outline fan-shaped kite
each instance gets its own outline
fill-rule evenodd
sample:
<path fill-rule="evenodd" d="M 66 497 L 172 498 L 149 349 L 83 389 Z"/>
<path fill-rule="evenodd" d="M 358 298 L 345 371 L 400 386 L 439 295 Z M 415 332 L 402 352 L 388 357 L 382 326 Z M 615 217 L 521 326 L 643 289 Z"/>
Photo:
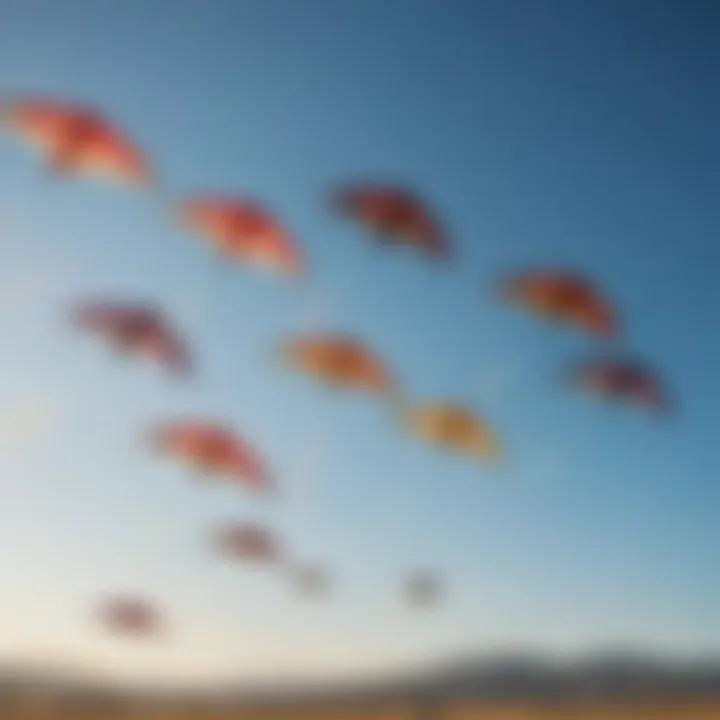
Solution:
<path fill-rule="evenodd" d="M 152 636 L 160 634 L 163 629 L 162 617 L 158 609 L 149 601 L 133 597 L 116 597 L 107 599 L 100 604 L 99 611 L 100 620 L 111 630 L 118 633 L 134 636 Z"/>
<path fill-rule="evenodd" d="M 98 112 L 85 106 L 52 100 L 36 98 L 19 98 L 0 102 L 0 113 L 6 127 L 37 148 L 45 161 L 54 171 L 67 174 L 101 175 L 113 180 L 135 185 L 146 186 L 152 182 L 151 172 L 147 158 L 128 137 Z"/>
<path fill-rule="evenodd" d="M 204 196 L 188 198 L 180 204 L 180 219 L 187 228 L 203 237 L 220 257 L 228 261 L 258 265 L 284 275 L 298 275 L 304 270 L 304 263 L 299 246 L 276 217 L 256 201 L 248 199 L 227 197 Z"/>
<path fill-rule="evenodd" d="M 76 326 L 108 341 L 118 350 L 149 358 L 176 374 L 188 375 L 191 365 L 188 350 L 160 311 L 148 305 L 133 303 L 92 300 L 79 303 L 71 311 L 71 319 Z"/>
<path fill-rule="evenodd" d="M 183 419 L 159 424 L 151 434 L 151 444 L 156 451 L 180 460 L 210 476 L 221 476 L 260 491 L 268 491 L 272 486 L 272 481 L 265 464 L 247 442 L 229 428 L 214 422 L 194 419 Z"/>
<path fill-rule="evenodd" d="M 349 389 L 380 394 L 393 394 L 396 390 L 394 381 L 384 363 L 360 341 L 349 336 L 331 335 L 306 335 L 293 338 L 283 345 L 281 352 L 283 359 L 288 366 L 317 378 L 333 387 Z"/>
<path fill-rule="evenodd" d="M 667 399 L 658 379 L 648 368 L 635 361 L 611 359 L 596 359 L 575 364 L 570 371 L 571 382 L 576 386 L 598 396 L 641 406 L 654 411 L 663 412 L 667 410 Z"/>
<path fill-rule="evenodd" d="M 342 187 L 333 193 L 331 203 L 335 212 L 360 224 L 372 233 L 377 241 L 385 245 L 404 245 L 414 247 L 432 257 L 447 257 L 450 253 L 446 234 L 428 208 L 425 203 L 409 192 L 394 186 L 379 184 L 356 184 Z"/>
<path fill-rule="evenodd" d="M 220 552 L 234 559 L 263 564 L 269 563 L 273 564 L 281 562 L 283 558 L 283 553 L 278 540 L 270 531 L 259 525 L 251 523 L 227 523 L 218 528 L 215 535 L 215 542 Z"/>
<path fill-rule="evenodd" d="M 458 404 L 437 402 L 417 404 L 408 408 L 405 415 L 405 423 L 409 431 L 428 442 L 456 453 L 475 457 L 479 459 L 498 460 L 502 455 L 498 439 L 493 431 L 471 410 Z"/>
<path fill-rule="evenodd" d="M 615 312 L 608 302 L 590 282 L 579 276 L 571 273 L 555 271 L 531 271 L 517 274 L 506 279 L 503 284 L 502 294 L 508 301 L 522 305 L 537 315 L 557 322 L 576 326 L 592 334 L 609 337 L 619 334 L 619 322 Z"/>

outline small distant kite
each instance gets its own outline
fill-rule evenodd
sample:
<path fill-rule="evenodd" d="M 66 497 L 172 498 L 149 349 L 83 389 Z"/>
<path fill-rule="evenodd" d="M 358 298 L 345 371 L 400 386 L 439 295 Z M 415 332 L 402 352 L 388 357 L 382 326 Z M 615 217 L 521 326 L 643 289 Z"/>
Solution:
<path fill-rule="evenodd" d="M 617 335 L 620 331 L 617 315 L 608 302 L 592 284 L 585 279 L 570 273 L 554 271 L 531 271 L 517 274 L 506 279 L 502 286 L 502 294 L 509 301 L 523 306 L 534 314 L 556 322 L 578 327 L 591 334 L 608 337 Z"/>
<path fill-rule="evenodd" d="M 277 539 L 271 532 L 262 526 L 250 523 L 228 523 L 217 529 L 215 536 L 215 543 L 219 551 L 230 558 L 258 564 L 276 564 L 283 561 L 283 552 Z"/>
<path fill-rule="evenodd" d="M 299 246 L 275 216 L 254 200 L 236 198 L 208 196 L 189 198 L 181 203 L 179 212 L 183 226 L 205 238 L 211 247 L 219 256 L 227 261 L 262 266 L 283 275 L 297 275 L 303 272 L 304 264 Z"/>
<path fill-rule="evenodd" d="M 359 340 L 347 336 L 331 335 L 307 335 L 296 337 L 286 342 L 281 349 L 282 358 L 288 366 L 318 379 L 331 387 L 356 390 L 376 394 L 393 394 L 396 390 L 394 381 L 384 363 Z"/>
<path fill-rule="evenodd" d="M 424 203 L 409 192 L 393 186 L 369 184 L 357 184 L 339 188 L 332 194 L 331 205 L 335 212 L 358 223 L 370 231 L 378 242 L 387 245 L 403 245 L 410 246 L 432 257 L 446 257 L 451 253 L 445 233 Z"/>
<path fill-rule="evenodd" d="M 87 107 L 48 99 L 30 98 L 20 98 L 0 102 L 0 115 L 3 125 L 39 150 L 44 160 L 56 173 L 69 174 L 100 175 L 113 180 L 140 186 L 146 186 L 152 183 L 151 171 L 146 157 L 126 136 L 107 119 L 97 112 Z"/>
<path fill-rule="evenodd" d="M 132 597 L 114 597 L 101 602 L 98 612 L 101 622 L 112 631 L 120 634 L 138 637 L 148 637 L 161 635 L 164 629 L 161 615 L 157 607 L 145 600 Z"/>
<path fill-rule="evenodd" d="M 329 574 L 321 567 L 314 565 L 307 565 L 296 568 L 293 579 L 295 588 L 298 593 L 303 596 L 317 596 L 325 593 L 328 589 L 330 582 Z"/>
<path fill-rule="evenodd" d="M 160 311 L 148 306 L 140 304 L 92 300 L 78 303 L 71 312 L 71 319 L 76 326 L 110 342 L 116 350 L 150 358 L 177 375 L 187 375 L 190 371 L 190 360 L 188 350 L 175 331 L 171 327 Z"/>
<path fill-rule="evenodd" d="M 420 438 L 437 446 L 456 453 L 486 460 L 499 460 L 502 455 L 499 442 L 494 432 L 476 415 L 466 407 L 450 403 L 425 403 L 412 406 L 405 412 L 405 423 L 408 430 Z"/>
<path fill-rule="evenodd" d="M 570 371 L 569 376 L 572 384 L 587 392 L 603 398 L 612 399 L 640 406 L 658 412 L 666 412 L 668 408 L 667 398 L 657 377 L 646 367 L 635 361 L 599 359 L 575 364 Z"/>
<path fill-rule="evenodd" d="M 269 472 L 264 463 L 248 443 L 232 430 L 217 423 L 193 419 L 186 419 L 163 423 L 157 426 L 151 434 L 151 444 L 156 451 L 183 461 L 208 476 L 221 476 L 246 486 L 262 491 L 268 491 L 273 485 Z"/>
<path fill-rule="evenodd" d="M 425 571 L 417 571 L 411 575 L 407 581 L 405 588 L 405 595 L 408 603 L 413 606 L 420 607 L 425 607 L 437 604 L 440 599 L 442 591 L 442 584 L 438 576 L 431 572 Z"/>

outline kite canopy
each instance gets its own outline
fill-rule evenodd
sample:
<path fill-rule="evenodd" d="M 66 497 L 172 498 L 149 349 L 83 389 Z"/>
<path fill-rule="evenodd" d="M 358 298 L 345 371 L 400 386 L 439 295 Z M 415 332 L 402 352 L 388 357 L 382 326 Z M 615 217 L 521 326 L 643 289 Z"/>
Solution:
<path fill-rule="evenodd" d="M 281 349 L 281 355 L 288 366 L 312 376 L 333 387 L 358 390 L 371 393 L 390 394 L 395 393 L 395 384 L 388 370 L 382 361 L 363 344 L 358 340 L 345 336 L 318 335 L 297 337 L 286 342 Z"/>
<path fill-rule="evenodd" d="M 330 583 L 330 579 L 328 573 L 321 567 L 314 565 L 308 565 L 297 568 L 294 574 L 294 584 L 297 591 L 302 595 L 308 595 L 315 596 L 323 593 L 327 590 Z"/>
<path fill-rule="evenodd" d="M 211 475 L 223 476 L 228 479 L 256 489 L 266 491 L 272 487 L 272 481 L 264 463 L 247 442 L 231 430 L 216 423 L 200 420 L 189 419 L 166 422 L 156 427 L 151 436 L 151 443 L 157 451 L 180 460 Z"/>
<path fill-rule="evenodd" d="M 435 604 L 439 601 L 441 593 L 441 581 L 434 573 L 427 571 L 417 571 L 408 578 L 405 588 L 405 593 L 407 601 L 412 605 L 417 606 L 426 606 Z"/>
<path fill-rule="evenodd" d="M 103 601 L 99 608 L 100 620 L 112 631 L 122 634 L 137 636 L 152 636 L 160 634 L 163 628 L 163 624 L 160 612 L 151 602 L 142 599 L 131 597 L 114 597 Z"/>
<path fill-rule="evenodd" d="M 450 251 L 445 233 L 424 203 L 409 192 L 393 186 L 376 184 L 356 184 L 340 188 L 333 193 L 331 204 L 335 212 L 360 224 L 375 235 L 380 242 L 414 247 L 425 254 L 436 257 L 444 257 L 449 255 Z"/>
<path fill-rule="evenodd" d="M 659 412 L 667 410 L 668 405 L 666 395 L 657 378 L 648 368 L 637 362 L 626 360 L 598 359 L 575 364 L 570 371 L 570 379 L 574 385 L 591 394 L 636 405 Z"/>
<path fill-rule="evenodd" d="M 5 127 L 36 148 L 45 162 L 57 173 L 102 176 L 115 181 L 142 186 L 152 184 L 152 174 L 147 158 L 128 137 L 98 112 L 85 106 L 39 98 L 18 98 L 0 103 L 0 109 Z"/>
<path fill-rule="evenodd" d="M 189 198 L 180 203 L 180 218 L 185 227 L 203 237 L 220 256 L 228 261 L 258 265 L 284 275 L 298 275 L 304 270 L 304 263 L 300 249 L 288 232 L 270 212 L 254 200 L 239 198 L 205 196 Z"/>
<path fill-rule="evenodd" d="M 448 403 L 425 403 L 412 406 L 406 411 L 405 418 L 406 426 L 411 433 L 432 444 L 459 454 L 472 456 L 479 459 L 498 460 L 502 454 L 498 440 L 493 431 L 477 416 L 470 410 L 460 405 Z"/>
<path fill-rule="evenodd" d="M 188 374 L 192 368 L 187 348 L 159 310 L 143 304 L 91 300 L 78 303 L 71 312 L 71 320 L 77 327 L 107 340 L 116 348 L 140 356 L 146 357 L 160 364 L 175 374 Z"/>
<path fill-rule="evenodd" d="M 508 301 L 521 305 L 536 315 L 554 321 L 575 326 L 592 334 L 609 337 L 617 335 L 620 331 L 618 317 L 607 301 L 593 285 L 583 278 L 574 274 L 556 271 L 531 271 L 517 274 L 506 279 L 502 287 L 502 294 Z"/>
<path fill-rule="evenodd" d="M 278 540 L 270 531 L 259 525 L 248 523 L 229 523 L 220 527 L 215 534 L 215 542 L 220 552 L 234 559 L 263 564 L 281 562 L 283 555 Z"/>

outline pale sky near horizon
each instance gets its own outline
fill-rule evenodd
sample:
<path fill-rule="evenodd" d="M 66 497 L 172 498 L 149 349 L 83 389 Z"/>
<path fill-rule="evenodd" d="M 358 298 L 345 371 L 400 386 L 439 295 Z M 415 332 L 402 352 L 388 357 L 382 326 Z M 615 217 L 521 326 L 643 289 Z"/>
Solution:
<path fill-rule="evenodd" d="M 629 0 L 466 0 L 154 0 L 104 1 L 0 0 L 0 95 L 23 91 L 88 102 L 109 114 L 146 148 L 172 193 L 214 191 L 256 195 L 280 214 L 307 251 L 315 277 L 311 295 L 266 273 L 243 269 L 220 271 L 196 239 L 171 224 L 150 197 L 91 181 L 50 179 L 24 145 L 0 137 L 0 338 L 4 347 L 0 399 L 0 657 L 64 658 L 121 677 L 198 680 L 376 671 L 423 659 L 514 644 L 564 651 L 621 643 L 685 653 L 720 652 L 720 583 L 717 565 L 720 462 L 715 451 L 718 399 L 718 165 L 720 7 L 711 1 Z M 677 416 L 663 421 L 566 393 L 557 380 L 564 364 L 588 353 L 593 344 L 575 333 L 554 330 L 494 301 L 494 285 L 505 271 L 536 264 L 575 267 L 595 279 L 618 304 L 628 327 L 626 350 L 656 367 L 678 401 Z M 270 361 L 283 334 L 304 327 L 357 332 L 398 370 L 412 398 L 450 397 L 471 403 L 500 432 L 510 458 L 503 472 L 445 456 L 401 434 L 376 402 L 327 393 Z M 158 419 L 197 412 L 230 421 L 270 459 L 280 487 L 278 498 L 259 500 L 233 489 L 198 487 L 184 472 L 145 455 L 141 434 Z M 186 331 L 199 360 L 199 382 L 184 386 L 141 364 L 120 362 L 68 328 L 64 311 L 76 298 L 96 294 L 161 302 Z M 385 253 L 326 211 L 326 195 L 336 182 L 371 177 L 407 182 L 431 200 L 451 231 L 457 259 L 441 269 L 411 253 Z M 226 517 L 268 522 L 299 558 L 320 561 L 336 572 L 336 589 L 321 603 L 297 603 L 277 573 L 224 565 L 207 550 L 207 530 Z M 161 645 L 121 643 L 95 626 L 91 609 L 102 592 L 129 589 L 158 598 L 174 631 Z M 415 566 L 438 568 L 448 580 L 447 600 L 431 613 L 407 613 L 397 599 L 400 578 Z"/>

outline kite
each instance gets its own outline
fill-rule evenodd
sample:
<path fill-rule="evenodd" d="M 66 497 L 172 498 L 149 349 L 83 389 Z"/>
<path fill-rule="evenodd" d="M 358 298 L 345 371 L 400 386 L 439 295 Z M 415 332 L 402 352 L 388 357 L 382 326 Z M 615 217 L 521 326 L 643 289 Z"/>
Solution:
<path fill-rule="evenodd" d="M 132 597 L 118 597 L 108 599 L 102 603 L 99 609 L 100 620 L 111 630 L 118 633 L 134 636 L 155 636 L 161 634 L 163 627 L 162 619 L 158 609 L 148 601 Z"/>
<path fill-rule="evenodd" d="M 358 340 L 348 336 L 330 335 L 305 335 L 291 339 L 282 346 L 281 355 L 287 366 L 310 375 L 332 387 L 355 390 L 375 394 L 394 394 L 395 384 L 383 362 L 363 344 Z"/>
<path fill-rule="evenodd" d="M 469 409 L 460 405 L 449 403 L 425 403 L 412 406 L 405 412 L 405 426 L 411 433 L 432 444 L 456 453 L 486 460 L 498 460 L 502 454 L 498 440 L 493 431 Z"/>
<path fill-rule="evenodd" d="M 569 373 L 572 384 L 587 392 L 597 396 L 637 405 L 658 412 L 665 412 L 668 408 L 667 399 L 658 379 L 650 370 L 639 363 L 627 360 L 618 360 L 598 359 L 575 364 Z"/>
<path fill-rule="evenodd" d="M 247 199 L 209 196 L 188 198 L 181 203 L 179 212 L 181 221 L 186 228 L 203 237 L 214 251 L 223 259 L 232 262 L 262 266 L 281 275 L 289 276 L 301 274 L 304 268 L 304 263 L 300 249 L 289 233 L 271 213 L 255 201 Z"/>
<path fill-rule="evenodd" d="M 221 476 L 257 490 L 268 491 L 272 485 L 270 475 L 264 463 L 247 442 L 230 429 L 216 423 L 193 419 L 183 419 L 159 424 L 151 434 L 150 444 L 158 452 L 176 458 L 201 471 L 206 477 Z"/>
<path fill-rule="evenodd" d="M 331 205 L 335 212 L 348 219 L 355 221 L 372 233 L 376 240 L 383 245 L 403 245 L 413 247 L 435 258 L 446 257 L 451 253 L 444 231 L 423 202 L 405 190 L 387 185 L 357 184 L 340 188 L 332 194 Z"/>
<path fill-rule="evenodd" d="M 101 176 L 131 185 L 146 186 L 152 184 L 152 175 L 147 158 L 125 135 L 106 118 L 94 110 L 84 106 L 41 98 L 19 98 L 0 103 L 0 116 L 5 127 L 39 150 L 42 158 L 53 171 L 63 174 L 79 174 Z"/>
<path fill-rule="evenodd" d="M 570 273 L 551 271 L 536 271 L 516 274 L 505 280 L 502 287 L 502 295 L 508 301 L 521 305 L 536 315 L 557 322 L 577 327 L 591 334 L 608 337 L 619 334 L 619 322 L 615 312 L 598 290 L 585 279 Z"/>
<path fill-rule="evenodd" d="M 330 580 L 328 575 L 321 567 L 314 565 L 307 565 L 296 569 L 293 580 L 296 589 L 302 596 L 316 596 L 325 592 L 329 586 Z"/>
<path fill-rule="evenodd" d="M 282 561 L 283 554 L 278 541 L 271 532 L 259 525 L 248 523 L 227 523 L 217 530 L 215 536 L 215 543 L 220 552 L 234 559 L 246 561 L 259 564 L 278 563 Z"/>
<path fill-rule="evenodd" d="M 78 327 L 110 342 L 114 348 L 122 352 L 145 357 L 158 363 L 176 375 L 187 375 L 190 371 L 190 360 L 187 348 L 160 312 L 149 305 L 92 300 L 79 303 L 71 312 L 71 320 Z"/>
<path fill-rule="evenodd" d="M 441 581 L 435 574 L 427 571 L 419 571 L 412 574 L 407 581 L 405 588 L 405 592 L 407 600 L 412 606 L 428 606 L 436 604 L 439 601 L 441 593 Z"/>

